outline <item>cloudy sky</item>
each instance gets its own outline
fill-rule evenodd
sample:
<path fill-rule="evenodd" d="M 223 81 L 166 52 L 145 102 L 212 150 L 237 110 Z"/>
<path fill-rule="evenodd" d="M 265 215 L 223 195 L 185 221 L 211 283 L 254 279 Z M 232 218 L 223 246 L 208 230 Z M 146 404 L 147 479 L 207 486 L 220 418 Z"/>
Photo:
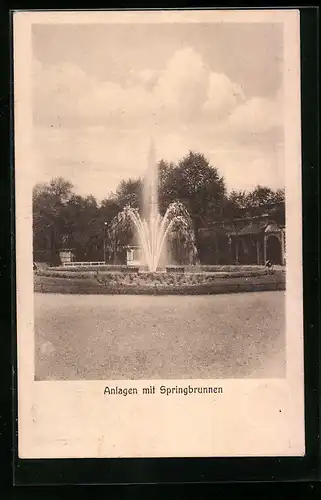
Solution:
<path fill-rule="evenodd" d="M 191 149 L 202 152 L 225 178 L 228 189 L 250 189 L 258 183 L 275 188 L 284 186 L 282 92 L 283 51 L 281 24 L 176 24 L 33 25 L 33 112 L 36 179 L 40 182 L 49 180 L 54 176 L 62 176 L 72 181 L 77 192 L 83 195 L 92 194 L 100 200 L 116 189 L 120 179 L 142 175 L 146 167 L 148 149 L 152 136 L 156 146 L 157 158 L 175 162 Z"/>

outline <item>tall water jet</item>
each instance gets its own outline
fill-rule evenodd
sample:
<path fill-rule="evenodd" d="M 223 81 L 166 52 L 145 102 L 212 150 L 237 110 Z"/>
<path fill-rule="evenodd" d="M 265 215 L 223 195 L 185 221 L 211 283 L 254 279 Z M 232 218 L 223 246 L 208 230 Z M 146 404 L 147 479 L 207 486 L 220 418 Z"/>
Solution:
<path fill-rule="evenodd" d="M 178 202 L 174 202 L 169 205 L 163 217 L 160 215 L 158 203 L 158 167 L 156 162 L 156 158 L 154 142 L 151 140 L 148 156 L 148 164 L 143 185 L 142 218 L 138 210 L 128 205 L 113 219 L 109 232 L 109 236 L 114 246 L 117 239 L 117 231 L 121 228 L 127 227 L 130 221 L 136 230 L 142 252 L 143 262 L 151 272 L 155 272 L 158 268 L 162 252 L 164 251 L 167 239 L 174 232 L 179 233 L 189 245 L 194 257 L 196 257 L 196 253 L 195 238 L 190 217 L 186 209 L 182 203 Z"/>
<path fill-rule="evenodd" d="M 150 218 L 155 219 L 155 218 L 159 212 L 158 197 L 158 171 L 156 159 L 156 154 L 155 145 L 153 139 L 151 139 L 150 145 L 148 153 L 148 157 L 147 168 L 143 180 L 143 217 L 146 219 Z"/>
<path fill-rule="evenodd" d="M 158 186 L 158 173 L 155 144 L 153 139 L 151 139 L 148 153 L 147 168 L 143 177 L 142 196 L 142 217 L 148 223 L 150 249 L 151 253 L 155 255 L 157 243 L 157 224 L 159 213 Z M 145 259 L 141 264 L 149 266 L 148 262 L 146 260 L 146 252 L 143 251 L 142 256 L 142 260 Z M 143 250 L 144 250 L 143 240 L 140 237 L 140 243 Z"/>

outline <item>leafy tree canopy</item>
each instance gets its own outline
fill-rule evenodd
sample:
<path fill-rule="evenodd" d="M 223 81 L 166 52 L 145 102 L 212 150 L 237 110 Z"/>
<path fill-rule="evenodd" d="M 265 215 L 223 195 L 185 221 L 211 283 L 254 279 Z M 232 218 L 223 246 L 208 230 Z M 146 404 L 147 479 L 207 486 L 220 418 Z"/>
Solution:
<path fill-rule="evenodd" d="M 44 184 L 37 184 L 33 191 L 33 207 L 34 251 L 40 250 L 46 246 L 50 248 L 52 256 L 51 260 L 56 262 L 59 249 L 67 246 L 75 249 L 77 260 L 94 260 L 101 259 L 104 246 L 113 220 L 127 204 L 139 209 L 142 203 L 143 181 L 140 177 L 121 181 L 115 192 L 109 195 L 99 204 L 93 195 L 82 197 L 74 192 L 72 183 L 60 176 Z M 282 189 L 275 190 L 258 184 L 252 191 L 233 191 L 227 194 L 224 178 L 202 153 L 190 151 L 187 155 L 175 164 L 162 160 L 158 164 L 158 186 L 160 210 L 163 214 L 169 204 L 175 201 L 181 202 L 189 212 L 195 232 L 197 245 L 202 244 L 198 239 L 198 229 L 209 226 L 213 223 L 228 218 L 241 216 L 245 212 L 251 212 L 261 206 L 283 203 L 286 195 Z M 131 231 L 126 231 L 118 236 L 122 243 L 131 236 Z"/>
<path fill-rule="evenodd" d="M 184 158 L 175 165 L 162 164 L 162 192 L 160 193 L 163 210 L 170 203 L 177 200 L 183 203 L 190 214 L 196 229 L 207 223 L 210 219 L 219 219 L 221 216 L 221 206 L 226 192 L 224 180 L 219 174 L 217 169 L 211 165 L 202 153 L 194 152 L 190 151 Z"/>

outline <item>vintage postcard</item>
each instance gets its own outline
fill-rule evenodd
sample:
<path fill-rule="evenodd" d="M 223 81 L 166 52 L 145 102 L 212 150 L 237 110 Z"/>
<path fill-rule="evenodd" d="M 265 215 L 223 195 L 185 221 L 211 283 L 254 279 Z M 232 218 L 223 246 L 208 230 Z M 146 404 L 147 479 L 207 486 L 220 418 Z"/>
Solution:
<path fill-rule="evenodd" d="M 15 160 L 18 385 L 18 458 L 195 457 L 301 456 L 305 454 L 304 413 L 300 105 L 300 22 L 298 10 L 77 11 L 15 12 L 13 16 L 14 44 L 14 120 Z"/>

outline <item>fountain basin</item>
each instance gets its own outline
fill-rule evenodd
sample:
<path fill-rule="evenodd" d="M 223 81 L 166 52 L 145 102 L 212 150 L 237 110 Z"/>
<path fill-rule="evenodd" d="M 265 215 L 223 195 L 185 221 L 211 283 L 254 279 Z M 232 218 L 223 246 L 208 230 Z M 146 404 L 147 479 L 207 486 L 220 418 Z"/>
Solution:
<path fill-rule="evenodd" d="M 169 273 L 175 273 L 184 274 L 185 270 L 185 268 L 184 267 L 176 266 L 170 266 L 166 267 L 166 272 Z"/>
<path fill-rule="evenodd" d="M 244 270 L 235 268 L 234 271 L 206 272 L 189 272 L 183 266 L 184 272 L 148 272 L 144 271 L 134 272 L 130 268 L 126 272 L 94 270 L 86 271 L 65 270 L 65 268 L 59 268 L 35 272 L 34 281 L 34 288 L 36 292 L 51 293 L 105 294 L 113 294 L 194 295 L 244 292 L 249 291 L 285 290 L 285 273 L 283 269 L 267 270 L 265 268 Z"/>

